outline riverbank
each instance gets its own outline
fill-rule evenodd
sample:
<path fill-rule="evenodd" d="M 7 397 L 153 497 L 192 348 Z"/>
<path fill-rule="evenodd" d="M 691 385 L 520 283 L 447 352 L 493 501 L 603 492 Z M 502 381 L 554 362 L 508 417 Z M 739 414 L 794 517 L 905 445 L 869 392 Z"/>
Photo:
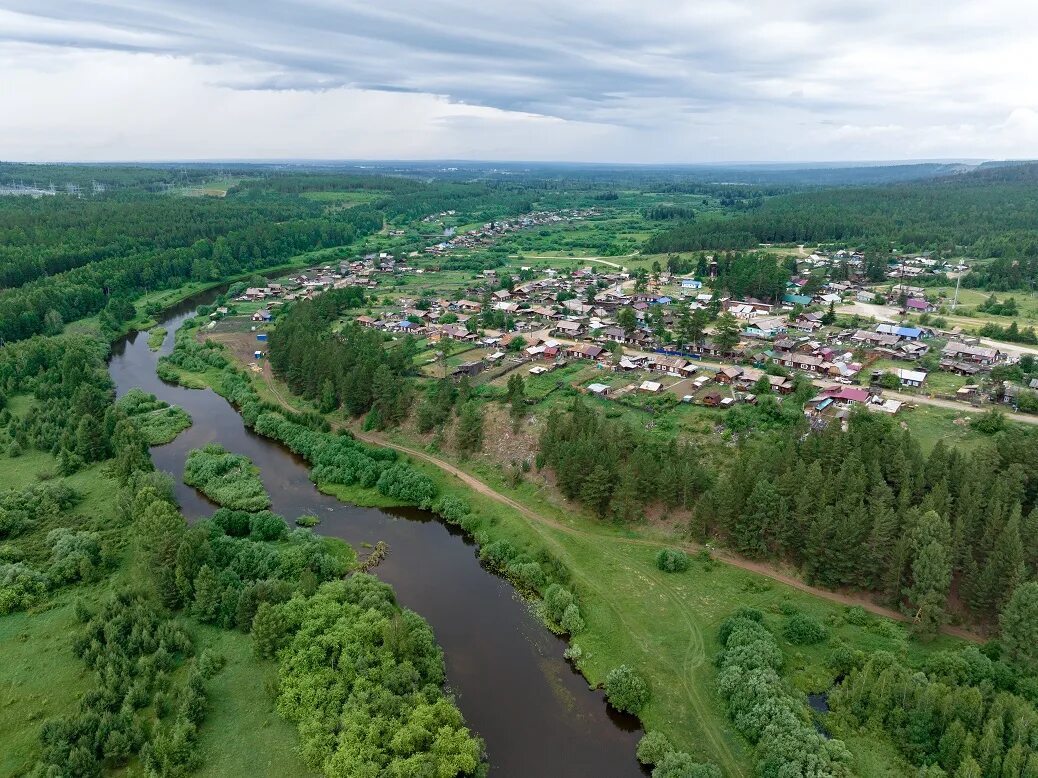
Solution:
<path fill-rule="evenodd" d="M 310 479 L 310 467 L 281 444 L 258 435 L 245 426 L 242 416 L 223 398 L 208 388 L 198 391 L 164 382 L 156 373 L 157 354 L 149 350 L 141 334 L 118 344 L 109 367 L 120 393 L 135 385 L 187 410 L 197 423 L 171 444 L 151 450 L 157 468 L 179 474 L 189 451 L 217 439 L 229 450 L 249 457 L 257 466 L 276 513 L 291 519 L 306 513 L 321 518 L 317 533 L 345 540 L 358 549 L 384 540 L 390 551 L 375 573 L 393 587 L 401 604 L 416 611 L 432 625 L 446 658 L 448 683 L 472 729 L 486 740 L 493 772 L 502 776 L 524 776 L 532 769 L 544 774 L 575 777 L 584 775 L 637 776 L 641 771 L 633 755 L 640 732 L 636 718 L 608 711 L 601 692 L 589 691 L 587 684 L 561 656 L 566 644 L 539 623 L 529 602 L 518 597 L 512 586 L 480 565 L 470 540 L 426 511 L 387 506 L 401 503 L 378 492 L 378 502 L 347 489 L 343 496 L 356 501 L 350 505 L 317 490 Z M 208 516 L 215 508 L 206 498 L 177 479 L 174 492 L 186 517 Z M 227 391 L 242 388 L 237 372 L 233 384 L 225 383 L 226 374 L 215 368 L 198 375 L 177 370 L 174 378 Z M 178 307 L 163 323 L 172 333 L 161 351 L 168 353 L 192 304 L 210 302 L 204 297 Z M 356 507 L 357 502 L 379 504 L 379 510 Z M 337 492 L 337 485 L 317 484 L 325 492 Z"/>
<path fill-rule="evenodd" d="M 731 734 L 724 716 L 724 706 L 715 689 L 716 673 L 712 660 L 718 648 L 715 638 L 720 621 L 745 604 L 777 616 L 795 609 L 829 625 L 833 638 L 854 647 L 920 656 L 956 642 L 947 636 L 925 647 L 910 641 L 906 629 L 894 621 L 902 615 L 869 604 L 883 616 L 847 619 L 847 606 L 863 604 L 861 598 L 817 591 L 793 578 L 724 561 L 698 559 L 685 574 L 662 573 L 654 567 L 654 554 L 662 547 L 684 544 L 642 526 L 631 528 L 602 523 L 556 503 L 543 489 L 528 481 L 513 487 L 492 463 L 458 462 L 442 452 L 433 454 L 399 432 L 375 437 L 338 413 L 327 416 L 336 428 L 349 427 L 360 438 L 407 453 L 410 464 L 436 483 L 440 493 L 463 500 L 480 520 L 471 530 L 486 542 L 502 541 L 534 555 L 541 550 L 560 560 L 570 572 L 587 626 L 572 641 L 577 666 L 593 686 L 602 683 L 610 669 L 625 662 L 649 677 L 654 696 L 640 716 L 647 729 L 664 731 L 678 747 L 719 764 L 728 775 L 747 774 L 749 759 L 744 741 Z M 804 692 L 830 686 L 836 674 L 825 664 L 832 644 L 805 648 L 783 643 L 792 682 Z M 313 411 L 313 407 L 293 395 L 266 368 L 247 374 L 263 400 L 292 410 Z M 851 748 L 862 759 L 879 745 L 858 737 Z M 351 488 L 348 499 L 363 505 L 368 490 Z"/>

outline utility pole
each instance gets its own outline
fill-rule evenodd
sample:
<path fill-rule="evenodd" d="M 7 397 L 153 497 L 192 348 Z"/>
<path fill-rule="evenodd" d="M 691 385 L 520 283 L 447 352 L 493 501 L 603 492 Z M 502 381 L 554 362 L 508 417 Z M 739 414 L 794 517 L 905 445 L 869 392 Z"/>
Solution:
<path fill-rule="evenodd" d="M 957 301 L 962 274 L 961 270 L 957 275 L 955 292 L 953 300 L 952 309 L 953 313 L 955 310 L 957 305 Z"/>

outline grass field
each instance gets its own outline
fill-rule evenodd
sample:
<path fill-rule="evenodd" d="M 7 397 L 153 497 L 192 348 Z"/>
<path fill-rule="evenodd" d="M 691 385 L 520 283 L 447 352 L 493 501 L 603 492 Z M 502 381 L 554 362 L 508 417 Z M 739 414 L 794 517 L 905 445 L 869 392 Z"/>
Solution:
<path fill-rule="evenodd" d="M 69 591 L 54 600 L 50 608 L 39 612 L 22 612 L 0 617 L 0 643 L 3 647 L 3 659 L 0 663 L 0 774 L 7 776 L 26 774 L 35 762 L 38 752 L 40 728 L 45 720 L 71 711 L 81 696 L 93 683 L 84 665 L 72 654 L 69 636 L 75 629 L 74 608 L 75 594 Z"/>
<path fill-rule="evenodd" d="M 779 634 L 784 617 L 778 608 L 790 605 L 829 624 L 833 636 L 859 648 L 915 655 L 954 643 L 946 637 L 925 648 L 909 641 L 904 627 L 885 619 L 871 616 L 864 626 L 853 626 L 844 621 L 845 608 L 726 564 L 695 562 L 689 571 L 678 575 L 660 572 L 653 563 L 655 552 L 670 540 L 666 530 L 645 526 L 622 528 L 583 517 L 573 506 L 560 506 L 538 485 L 528 481 L 513 490 L 497 466 L 464 466 L 491 487 L 555 522 L 551 525 L 533 523 L 497 502 L 468 490 L 434 466 L 415 460 L 415 464 L 437 482 L 443 492 L 457 494 L 484 518 L 492 538 L 505 538 L 519 547 L 548 549 L 570 568 L 588 627 L 573 640 L 584 652 L 581 668 L 592 684 L 602 683 L 609 669 L 625 661 L 650 677 L 654 696 L 641 717 L 648 729 L 663 729 L 679 746 L 719 764 L 726 775 L 749 775 L 749 755 L 742 739 L 732 734 L 715 688 L 716 674 L 712 660 L 718 649 L 716 630 L 722 620 L 740 606 L 759 607 Z M 789 661 L 788 672 L 791 683 L 804 692 L 824 691 L 833 683 L 833 673 L 823 664 L 829 645 L 807 648 L 786 643 L 779 637 Z M 852 745 L 860 762 L 871 764 L 861 775 L 899 774 L 893 757 L 870 738 L 859 737 Z M 394 440 L 413 445 L 405 436 L 394 436 Z"/>
<path fill-rule="evenodd" d="M 975 448 L 991 438 L 972 429 L 967 421 L 980 415 L 984 411 L 971 409 L 965 406 L 962 411 L 958 411 L 920 404 L 916 408 L 901 412 L 896 418 L 907 426 L 926 454 L 930 452 L 939 439 L 944 441 L 945 445 L 953 445 L 968 450 Z"/>
<path fill-rule="evenodd" d="M 204 765 L 194 774 L 202 778 L 233 778 L 237 776 L 310 776 L 317 775 L 304 766 L 298 753 L 298 737 L 295 726 L 281 718 L 273 708 L 270 689 L 276 678 L 274 662 L 255 659 L 250 636 L 241 633 L 204 626 L 195 626 L 192 631 L 200 646 L 219 653 L 226 661 L 226 665 L 209 682 L 210 711 L 200 731 L 199 749 Z"/>

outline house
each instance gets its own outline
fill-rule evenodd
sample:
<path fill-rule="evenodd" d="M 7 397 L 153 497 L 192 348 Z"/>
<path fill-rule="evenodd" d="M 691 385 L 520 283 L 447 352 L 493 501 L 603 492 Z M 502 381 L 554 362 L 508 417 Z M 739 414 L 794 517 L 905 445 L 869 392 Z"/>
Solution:
<path fill-rule="evenodd" d="M 844 386 L 832 387 L 824 390 L 823 394 L 833 400 L 834 403 L 845 406 L 854 403 L 866 403 L 870 396 L 867 389 Z"/>
<path fill-rule="evenodd" d="M 910 311 L 918 313 L 926 312 L 927 313 L 935 311 L 936 307 L 924 299 L 918 298 L 908 298 L 905 303 L 905 308 Z"/>
<path fill-rule="evenodd" d="M 967 363 L 949 359 L 942 359 L 939 364 L 941 370 L 952 372 L 965 376 L 974 376 L 981 372 L 981 367 L 975 364 Z"/>
<path fill-rule="evenodd" d="M 703 396 L 703 405 L 710 407 L 720 407 L 722 400 L 722 396 L 716 392 L 710 392 Z"/>
<path fill-rule="evenodd" d="M 471 377 L 477 375 L 484 370 L 486 364 L 481 361 L 470 361 L 457 366 L 451 373 L 452 378 L 460 378 L 463 376 L 467 376 Z"/>
<path fill-rule="evenodd" d="M 989 366 L 1003 360 L 1006 355 L 995 348 L 984 347 L 955 342 L 949 342 L 942 351 L 942 357 L 951 360 L 969 362 L 985 366 Z"/>
<path fill-rule="evenodd" d="M 783 302 L 790 305 L 796 305 L 807 306 L 811 304 L 813 299 L 810 296 L 794 294 L 785 294 L 782 299 Z"/>
<path fill-rule="evenodd" d="M 584 344 L 574 344 L 566 347 L 565 350 L 566 355 L 573 358 L 586 359 L 596 359 L 606 351 L 595 344 Z"/>
<path fill-rule="evenodd" d="M 662 383 L 645 380 L 639 386 L 639 390 L 648 393 L 656 393 L 660 392 L 662 388 Z"/>
<path fill-rule="evenodd" d="M 687 366 L 688 362 L 685 358 L 662 355 L 656 355 L 653 359 L 653 364 L 650 365 L 651 369 L 657 372 L 670 373 L 679 373 Z"/>
<path fill-rule="evenodd" d="M 743 367 L 727 365 L 721 368 L 715 375 L 715 381 L 724 384 L 730 384 L 737 380 L 743 373 Z"/>
<path fill-rule="evenodd" d="M 574 321 L 564 320 L 557 323 L 555 326 L 556 331 L 563 336 L 573 337 L 577 335 L 581 332 L 582 328 L 580 323 Z"/>
<path fill-rule="evenodd" d="M 920 328 L 902 326 L 890 324 L 879 324 L 876 328 L 877 332 L 882 334 L 891 335 L 907 340 L 914 341 L 921 339 L 924 331 Z"/>
<path fill-rule="evenodd" d="M 762 339 L 770 339 L 777 335 L 785 332 L 786 328 L 785 323 L 779 318 L 768 318 L 758 320 L 747 324 L 743 334 L 747 336 Z"/>
<path fill-rule="evenodd" d="M 252 316 L 252 321 L 257 322 L 268 322 L 272 320 L 272 315 L 270 311 L 266 309 L 262 309 L 255 312 Z"/>
<path fill-rule="evenodd" d="M 697 290 L 702 288 L 704 284 L 700 281 L 692 278 L 685 278 L 681 280 L 681 288 L 686 289 Z"/>
<path fill-rule="evenodd" d="M 607 385 L 600 383 L 593 383 L 586 386 L 587 391 L 596 395 L 604 397 L 608 394 L 610 387 Z"/>
<path fill-rule="evenodd" d="M 899 379 L 902 386 L 915 387 L 921 387 L 927 376 L 927 372 L 923 371 L 898 368 L 892 371 Z"/>
<path fill-rule="evenodd" d="M 356 318 L 357 323 L 363 326 L 371 328 L 377 326 L 378 322 L 374 319 L 366 315 L 362 315 Z"/>
<path fill-rule="evenodd" d="M 627 342 L 629 338 L 625 331 L 618 327 L 605 327 L 596 332 L 596 337 L 602 340 L 621 343 Z"/>
<path fill-rule="evenodd" d="M 858 329 L 854 334 L 850 336 L 850 340 L 857 343 L 869 345 L 873 347 L 881 347 L 892 348 L 896 346 L 900 340 L 898 336 L 865 330 Z"/>

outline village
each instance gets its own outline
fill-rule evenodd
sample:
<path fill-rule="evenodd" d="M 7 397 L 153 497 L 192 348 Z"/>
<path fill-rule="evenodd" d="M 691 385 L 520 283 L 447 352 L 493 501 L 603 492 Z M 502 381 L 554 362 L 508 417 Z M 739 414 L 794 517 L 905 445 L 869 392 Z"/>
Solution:
<path fill-rule="evenodd" d="M 411 258 L 380 252 L 301 273 L 242 291 L 235 301 L 252 304 L 256 327 L 272 320 L 279 306 L 333 289 L 362 287 L 377 301 L 370 310 L 352 317 L 355 324 L 387 333 L 391 340 L 410 335 L 418 342 L 426 375 L 489 382 L 518 369 L 535 379 L 560 370 L 559 379 L 575 381 L 575 388 L 606 401 L 644 397 L 715 408 L 757 403 L 761 392 L 781 397 L 799 390 L 805 414 L 816 424 L 845 419 L 853 405 L 892 415 L 916 404 L 957 402 L 972 410 L 994 402 L 1014 410 L 1020 397 L 1038 387 L 990 380 L 991 370 L 1013 363 L 1020 357 L 956 330 L 908 321 L 912 313 L 926 320 L 939 308 L 923 296 L 925 290 L 899 282 L 880 292 L 877 286 L 843 281 L 825 281 L 812 295 L 802 294 L 806 279 L 794 276 L 780 302 L 772 303 L 753 298 L 715 297 L 708 284 L 714 279 L 588 266 L 562 270 L 524 266 L 483 270 L 449 295 L 436 293 L 438 273 Z M 903 323 L 869 322 L 860 317 L 833 316 L 836 305 L 865 302 L 899 305 L 905 315 Z M 682 337 L 683 318 L 700 312 L 704 325 L 696 337 Z M 734 336 L 718 337 L 718 324 L 735 322 Z M 397 287 L 400 277 L 410 275 L 417 285 Z M 850 254 L 832 261 L 858 262 L 861 256 Z M 577 364 L 590 370 L 572 371 Z"/>

